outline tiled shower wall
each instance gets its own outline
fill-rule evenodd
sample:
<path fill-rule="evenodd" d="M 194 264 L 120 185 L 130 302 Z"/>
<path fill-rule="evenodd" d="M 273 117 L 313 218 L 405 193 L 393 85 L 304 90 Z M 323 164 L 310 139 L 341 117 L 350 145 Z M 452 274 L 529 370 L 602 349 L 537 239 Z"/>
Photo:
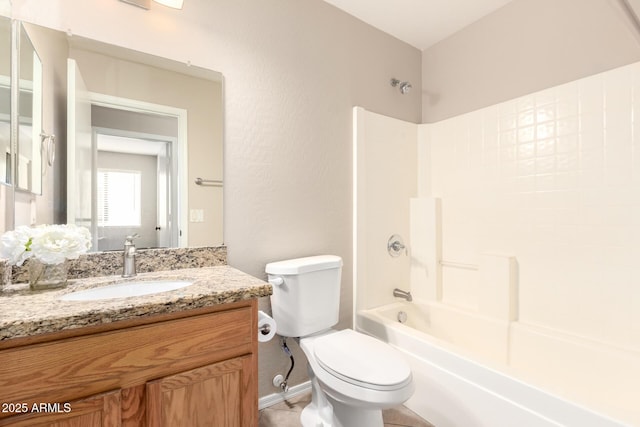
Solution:
<path fill-rule="evenodd" d="M 440 197 L 442 201 L 442 256 L 444 260 L 476 264 L 480 253 L 502 253 L 517 257 L 519 272 L 519 321 L 591 338 L 630 350 L 640 351 L 640 63 L 627 66 L 423 127 L 420 132 L 419 195 Z M 444 271 L 443 301 L 466 307 L 477 305 L 477 289 L 473 282 L 449 280 Z"/>

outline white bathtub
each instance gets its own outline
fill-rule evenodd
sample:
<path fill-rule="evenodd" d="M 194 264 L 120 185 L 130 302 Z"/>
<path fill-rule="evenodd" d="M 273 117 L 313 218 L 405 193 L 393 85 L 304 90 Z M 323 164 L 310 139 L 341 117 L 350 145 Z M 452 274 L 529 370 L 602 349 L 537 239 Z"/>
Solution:
<path fill-rule="evenodd" d="M 560 426 L 599 427 L 618 427 L 628 425 L 611 419 L 518 380 L 511 375 L 507 366 L 501 366 L 499 354 L 493 354 L 494 350 L 487 350 L 484 355 L 480 346 L 483 340 L 493 343 L 500 340 L 503 333 L 509 334 L 509 328 L 488 319 L 470 317 L 466 318 L 463 312 L 455 313 L 456 325 L 449 329 L 432 321 L 429 310 L 435 308 L 415 303 L 396 303 L 375 309 L 359 311 L 356 316 L 356 328 L 381 339 L 400 349 L 406 356 L 412 367 L 416 388 L 414 395 L 405 405 L 437 427 L 537 427 Z M 407 320 L 405 324 L 398 323 L 397 316 L 400 311 L 407 313 Z M 475 323 L 473 328 L 466 327 L 470 322 Z M 466 346 L 455 345 L 450 342 L 463 343 Z M 465 354 L 464 347 L 473 349 Z M 494 348 L 494 344 L 488 344 L 484 347 Z"/>

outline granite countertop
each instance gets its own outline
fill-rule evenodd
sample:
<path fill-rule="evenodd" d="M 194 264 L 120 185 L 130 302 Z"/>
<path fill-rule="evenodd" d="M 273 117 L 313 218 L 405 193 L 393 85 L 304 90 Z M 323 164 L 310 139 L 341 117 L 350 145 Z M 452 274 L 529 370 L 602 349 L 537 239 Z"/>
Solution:
<path fill-rule="evenodd" d="M 67 286 L 60 289 L 41 291 L 30 291 L 28 284 L 5 285 L 0 291 L 0 341 L 16 338 L 104 324 L 151 315 L 170 313 L 220 304 L 229 303 L 271 295 L 272 289 L 270 284 L 226 265 L 201 268 L 190 268 L 139 274 L 133 278 L 125 279 L 117 275 L 71 280 Z M 177 290 L 135 297 L 88 301 L 59 301 L 58 297 L 71 292 L 133 280 L 193 280 L 194 284 Z"/>

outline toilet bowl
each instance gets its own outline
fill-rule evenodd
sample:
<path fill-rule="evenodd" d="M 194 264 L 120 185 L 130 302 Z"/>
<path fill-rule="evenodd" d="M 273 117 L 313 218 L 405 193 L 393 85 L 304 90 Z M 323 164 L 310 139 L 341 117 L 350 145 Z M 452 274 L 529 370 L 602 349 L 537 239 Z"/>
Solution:
<path fill-rule="evenodd" d="M 338 315 L 342 261 L 338 256 L 325 255 L 294 259 L 267 264 L 266 271 L 273 286 L 271 301 L 273 318 L 278 325 L 278 335 L 296 338 L 308 360 L 308 372 L 312 386 L 312 402 L 301 412 L 301 423 L 305 427 L 383 427 L 382 410 L 402 404 L 412 395 L 414 389 L 410 367 L 400 352 L 378 339 L 349 329 L 341 330 L 330 329 L 338 322 Z"/>
<path fill-rule="evenodd" d="M 410 367 L 400 354 L 388 345 L 372 337 L 348 329 L 339 331 L 332 330 L 320 335 L 300 339 L 300 345 L 309 362 L 309 374 L 312 384 L 312 402 L 303 411 L 301 418 L 303 427 L 315 427 L 319 425 L 337 427 L 348 427 L 363 426 L 372 427 L 383 426 L 382 410 L 400 405 L 412 395 L 414 389 Z"/>

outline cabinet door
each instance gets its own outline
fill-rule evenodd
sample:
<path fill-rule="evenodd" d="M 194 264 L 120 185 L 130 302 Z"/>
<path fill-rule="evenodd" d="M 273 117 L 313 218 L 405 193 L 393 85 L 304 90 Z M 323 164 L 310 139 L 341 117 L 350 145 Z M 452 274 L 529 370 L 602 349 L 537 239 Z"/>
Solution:
<path fill-rule="evenodd" d="M 150 427 L 247 427 L 256 425 L 257 415 L 257 396 L 253 393 L 255 378 L 252 356 L 242 356 L 202 367 L 147 383 L 146 395 L 147 399 L 147 419 Z"/>
<path fill-rule="evenodd" d="M 29 406 L 34 410 L 27 414 L 10 417 L 0 420 L 0 426 L 25 427 L 121 427 L 121 404 L 120 391 L 118 390 L 76 401 L 39 406 Z M 42 412 L 35 412 L 36 408 Z"/>

